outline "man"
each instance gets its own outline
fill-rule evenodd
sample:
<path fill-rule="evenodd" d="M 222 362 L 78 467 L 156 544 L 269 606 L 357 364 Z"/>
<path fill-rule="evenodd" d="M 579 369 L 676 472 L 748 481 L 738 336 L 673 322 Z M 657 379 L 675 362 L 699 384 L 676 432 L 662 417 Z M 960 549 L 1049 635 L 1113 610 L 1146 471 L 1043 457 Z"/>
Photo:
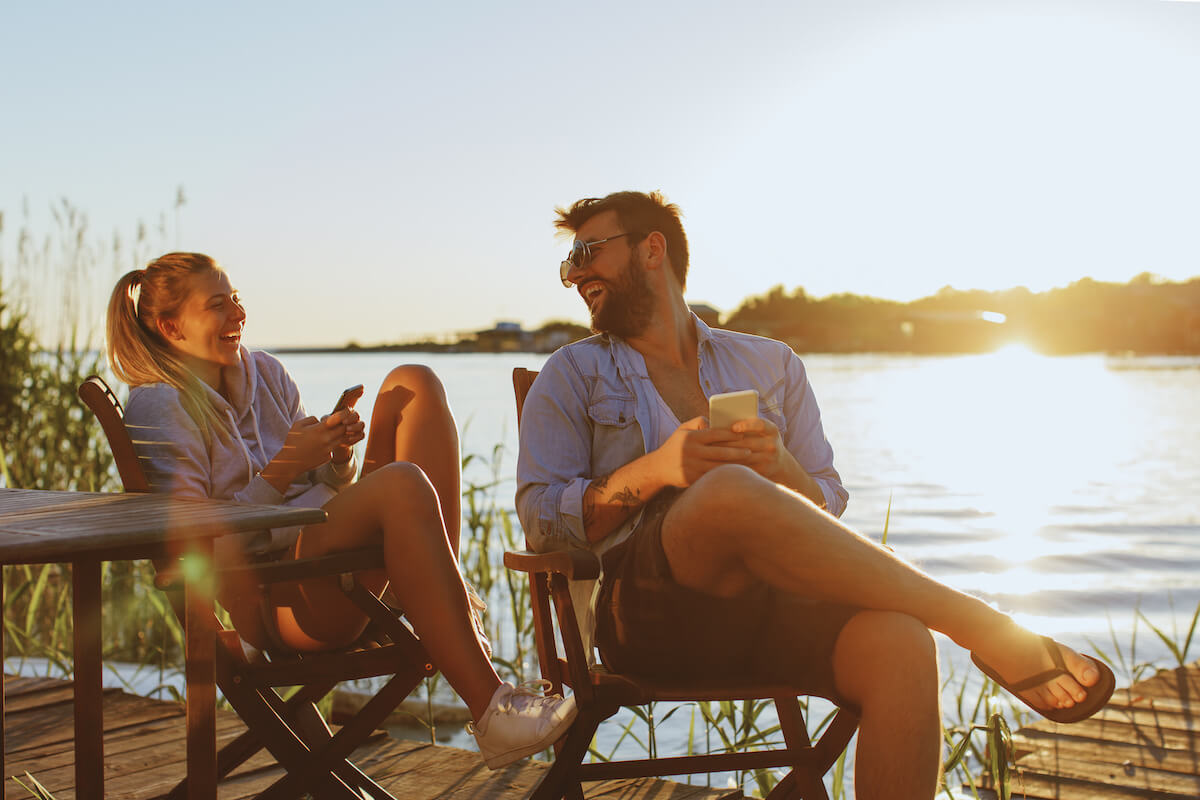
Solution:
<path fill-rule="evenodd" d="M 1041 713 L 1065 720 L 1092 713 L 1105 703 L 1114 686 L 1111 671 L 1088 657 L 1030 633 L 979 600 L 940 584 L 837 521 L 847 500 L 802 362 L 781 342 L 706 327 L 684 303 L 689 251 L 677 208 L 656 193 L 621 192 L 558 209 L 557 228 L 576 237 L 559 276 L 585 300 L 598 335 L 562 348 L 548 360 L 524 403 L 516 508 L 531 542 L 540 549 L 587 547 L 603 554 L 604 575 L 596 603 L 596 633 L 602 658 L 615 667 L 655 675 L 720 677 L 749 669 L 765 680 L 788 683 L 861 709 L 855 785 L 858 798 L 932 798 L 940 771 L 939 685 L 932 629 L 973 651 L 978 664 Z M 759 416 L 718 431 L 707 426 L 708 396 L 745 388 L 759 391 Z"/>

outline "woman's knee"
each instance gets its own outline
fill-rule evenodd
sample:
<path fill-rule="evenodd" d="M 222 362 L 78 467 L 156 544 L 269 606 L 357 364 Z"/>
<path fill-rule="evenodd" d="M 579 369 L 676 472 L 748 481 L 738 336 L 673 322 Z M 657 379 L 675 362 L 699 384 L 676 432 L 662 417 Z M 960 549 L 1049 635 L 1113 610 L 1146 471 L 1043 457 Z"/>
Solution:
<path fill-rule="evenodd" d="M 380 395 L 396 389 L 405 389 L 418 396 L 439 398 L 445 400 L 445 390 L 435 371 L 428 366 L 416 364 L 405 364 L 393 368 L 385 378 L 381 387 Z"/>
<path fill-rule="evenodd" d="M 428 476 L 420 466 L 410 462 L 397 461 L 386 464 L 371 475 L 377 485 L 375 490 L 386 498 L 397 500 L 407 499 L 411 500 L 430 499 L 437 501 L 436 492 Z"/>

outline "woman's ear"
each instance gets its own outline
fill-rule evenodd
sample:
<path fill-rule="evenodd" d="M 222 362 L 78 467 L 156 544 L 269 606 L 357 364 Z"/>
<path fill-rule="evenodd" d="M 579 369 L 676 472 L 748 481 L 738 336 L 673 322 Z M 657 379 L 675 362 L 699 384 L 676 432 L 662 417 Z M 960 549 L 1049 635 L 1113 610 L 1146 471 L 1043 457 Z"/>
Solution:
<path fill-rule="evenodd" d="M 159 334 L 167 341 L 178 341 L 183 339 L 182 334 L 174 319 L 170 319 L 160 317 L 156 322 Z"/>

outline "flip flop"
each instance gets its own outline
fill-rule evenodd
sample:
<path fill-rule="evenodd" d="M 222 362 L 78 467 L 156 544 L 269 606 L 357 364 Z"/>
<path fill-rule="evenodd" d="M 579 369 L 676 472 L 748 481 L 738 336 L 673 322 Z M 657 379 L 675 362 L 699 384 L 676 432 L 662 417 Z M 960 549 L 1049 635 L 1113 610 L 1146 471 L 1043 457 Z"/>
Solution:
<path fill-rule="evenodd" d="M 1106 705 L 1115 688 L 1115 676 L 1108 666 L 1089 656 L 1084 656 L 1092 661 L 1099 673 L 1098 681 L 1091 686 L 1082 686 L 1087 694 L 1085 699 L 1068 708 L 1043 709 L 1020 697 L 1018 693 L 1034 688 L 1059 676 L 1071 674 L 1066 667 L 1058 643 L 1048 636 L 1042 636 L 1043 643 L 1054 664 L 1054 668 L 1037 674 L 1015 683 L 1009 683 L 972 651 L 971 658 L 975 665 L 994 682 L 1015 696 L 1036 712 L 1049 720 L 1060 723 L 1075 723 L 1090 717 Z"/>

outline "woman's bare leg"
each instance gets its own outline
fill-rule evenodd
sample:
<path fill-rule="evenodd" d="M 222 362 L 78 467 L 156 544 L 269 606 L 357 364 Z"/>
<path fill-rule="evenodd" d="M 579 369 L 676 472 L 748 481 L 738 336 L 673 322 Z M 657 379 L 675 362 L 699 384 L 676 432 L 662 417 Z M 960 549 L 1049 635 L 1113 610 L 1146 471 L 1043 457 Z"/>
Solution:
<path fill-rule="evenodd" d="M 458 555 L 461 524 L 461 466 L 458 433 L 442 384 L 432 369 L 419 365 L 403 365 L 393 369 L 382 382 L 372 413 L 362 471 L 365 476 L 385 465 L 395 462 L 409 462 L 420 467 L 436 491 L 451 548 Z"/>
<path fill-rule="evenodd" d="M 440 671 L 468 705 L 474 717 L 479 720 L 501 682 L 476 637 L 457 561 L 444 528 L 438 494 L 422 470 L 409 462 L 379 467 L 326 503 L 328 522 L 305 529 L 296 545 L 297 558 L 316 557 L 383 541 L 385 574 L 408 619 Z M 299 590 L 300 600 L 286 613 L 280 614 L 280 632 L 285 642 L 302 649 L 347 644 L 361 631 L 364 614 L 340 591 L 336 578 L 306 581 Z"/>

